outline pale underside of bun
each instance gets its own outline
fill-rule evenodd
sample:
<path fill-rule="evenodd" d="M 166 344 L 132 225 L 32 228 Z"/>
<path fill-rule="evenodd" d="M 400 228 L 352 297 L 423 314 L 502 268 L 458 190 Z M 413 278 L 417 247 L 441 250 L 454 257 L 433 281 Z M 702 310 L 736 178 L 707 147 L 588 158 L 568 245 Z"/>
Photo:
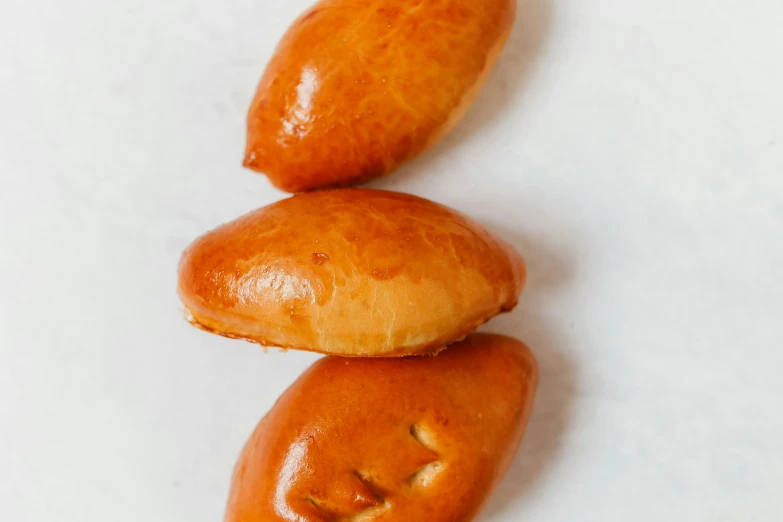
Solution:
<path fill-rule="evenodd" d="M 360 342 L 349 340 L 338 343 L 330 343 L 328 339 L 322 344 L 309 346 L 296 341 L 288 344 L 281 343 L 279 337 L 275 339 L 266 338 L 260 334 L 241 330 L 241 327 L 236 327 L 213 320 L 207 316 L 197 317 L 190 309 L 186 307 L 185 319 L 194 327 L 209 333 L 230 339 L 241 340 L 262 346 L 266 348 L 278 348 L 284 351 L 292 349 L 324 354 L 338 354 L 345 357 L 401 357 L 419 355 L 436 355 L 452 344 L 460 341 L 497 315 L 509 312 L 517 306 L 515 302 L 511 307 L 498 309 L 488 314 L 480 321 L 473 323 L 468 323 L 458 332 L 453 332 L 436 339 L 421 344 L 397 345 L 391 338 L 387 338 L 386 345 L 394 347 L 381 352 L 378 348 L 378 344 L 369 349 Z M 251 330 L 257 321 L 250 320 L 247 324 Z"/>

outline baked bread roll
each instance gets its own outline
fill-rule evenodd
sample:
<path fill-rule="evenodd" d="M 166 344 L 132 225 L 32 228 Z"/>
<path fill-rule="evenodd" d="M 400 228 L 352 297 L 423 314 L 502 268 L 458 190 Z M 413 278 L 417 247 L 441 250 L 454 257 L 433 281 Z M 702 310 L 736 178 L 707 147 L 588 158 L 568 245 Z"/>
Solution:
<path fill-rule="evenodd" d="M 349 356 L 395 356 L 437 352 L 447 343 L 458 340 L 495 315 L 514 307 L 525 281 L 525 269 L 522 259 L 511 247 L 459 213 L 425 199 L 393 192 L 357 189 L 342 189 L 301 194 L 257 210 L 202 236 L 186 250 L 179 268 L 179 294 L 194 324 L 217 334 L 254 341 L 265 345 Z"/>
<path fill-rule="evenodd" d="M 284 393 L 253 433 L 236 465 L 225 522 L 337 522 L 467 522 L 475 518 L 507 469 L 520 442 L 531 410 L 538 378 L 537 363 L 525 345 L 505 336 L 473 335 L 436 357 L 392 359 L 349 359 L 328 356 L 318 362 Z"/>
<path fill-rule="evenodd" d="M 261 80 L 249 112 L 245 166 L 266 174 L 274 185 L 289 192 L 355 184 L 382 175 L 433 144 L 456 124 L 471 104 L 486 79 L 509 34 L 515 14 L 515 0 L 322 0 L 300 17 L 284 35 Z"/>

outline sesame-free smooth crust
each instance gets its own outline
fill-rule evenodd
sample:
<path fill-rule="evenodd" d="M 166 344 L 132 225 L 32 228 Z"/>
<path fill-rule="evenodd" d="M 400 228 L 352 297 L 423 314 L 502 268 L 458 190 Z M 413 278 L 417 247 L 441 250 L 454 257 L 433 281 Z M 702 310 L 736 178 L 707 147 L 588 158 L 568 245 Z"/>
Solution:
<path fill-rule="evenodd" d="M 525 282 L 525 268 L 522 259 L 511 247 L 468 218 L 441 205 L 411 195 L 366 189 L 342 189 L 301 194 L 252 212 L 199 238 L 185 251 L 180 266 L 178 292 L 195 325 L 218 334 L 254 341 L 266 345 L 350 356 L 396 356 L 436 352 L 449 343 L 460 339 L 495 315 L 513 308 Z"/>
<path fill-rule="evenodd" d="M 295 21 L 281 41 L 262 78 L 248 115 L 248 135 L 244 165 L 267 175 L 275 186 L 291 192 L 355 184 L 384 174 L 436 142 L 455 125 L 469 107 L 485 81 L 510 32 L 515 12 L 516 0 L 322 0 Z"/>
<path fill-rule="evenodd" d="M 506 471 L 521 440 L 532 406 L 539 373 L 534 357 L 522 343 L 504 336 L 474 334 L 435 357 L 392 359 L 352 359 L 328 357 L 316 363 L 287 390 L 254 431 L 236 465 L 225 522 L 469 522 L 475 518 Z"/>

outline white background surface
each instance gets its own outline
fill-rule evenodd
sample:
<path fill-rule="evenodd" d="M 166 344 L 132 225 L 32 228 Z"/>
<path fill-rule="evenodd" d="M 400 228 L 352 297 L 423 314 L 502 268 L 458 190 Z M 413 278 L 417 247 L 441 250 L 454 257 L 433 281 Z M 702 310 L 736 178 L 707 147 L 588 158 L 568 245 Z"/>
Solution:
<path fill-rule="evenodd" d="M 778 0 L 521 0 L 517 24 L 496 70 L 468 117 L 443 143 L 395 175 L 370 185 L 418 194 L 461 209 L 516 245 L 529 261 L 530 283 L 517 310 L 484 328 L 517 336 L 530 343 L 542 363 L 542 383 L 530 429 L 512 469 L 480 521 L 486 522 L 664 521 L 783 521 L 783 274 L 783 3 Z M 191 239 L 226 220 L 283 197 L 260 176 L 241 169 L 245 110 L 274 44 L 307 1 L 220 0 L 68 0 L 2 1 L 0 17 L 0 519 L 17 522 L 213 522 L 221 520 L 233 462 L 255 424 L 276 398 L 316 356 L 273 352 L 199 332 L 185 323 L 174 289 L 177 258 Z"/>

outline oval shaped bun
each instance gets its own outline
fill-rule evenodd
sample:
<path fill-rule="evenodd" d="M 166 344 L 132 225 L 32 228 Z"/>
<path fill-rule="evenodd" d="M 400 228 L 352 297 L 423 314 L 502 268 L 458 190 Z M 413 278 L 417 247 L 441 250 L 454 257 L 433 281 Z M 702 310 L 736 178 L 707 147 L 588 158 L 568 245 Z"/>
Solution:
<path fill-rule="evenodd" d="M 525 280 L 525 266 L 520 256 L 508 245 L 463 215 L 430 201 L 410 195 L 376 190 L 343 189 L 301 194 L 260 209 L 202 236 L 186 250 L 180 264 L 178 293 L 197 326 L 222 335 L 250 340 L 266 345 L 350 356 L 393 356 L 437 352 L 445 344 L 464 337 L 493 316 L 514 307 Z"/>
<path fill-rule="evenodd" d="M 281 41 L 262 78 L 248 115 L 248 136 L 244 166 L 266 174 L 276 187 L 291 192 L 355 184 L 387 173 L 406 160 L 426 149 L 452 128 L 465 113 L 485 81 L 510 32 L 515 12 L 515 0 L 322 0 L 293 23 Z"/>
<path fill-rule="evenodd" d="M 538 368 L 532 353 L 520 342 L 505 336 L 473 335 L 436 357 L 393 359 L 349 359 L 328 357 L 318 361 L 285 392 L 255 430 L 237 463 L 225 522 L 339 521 L 430 522 L 472 521 L 505 473 L 522 438 L 532 407 L 538 380 Z"/>

